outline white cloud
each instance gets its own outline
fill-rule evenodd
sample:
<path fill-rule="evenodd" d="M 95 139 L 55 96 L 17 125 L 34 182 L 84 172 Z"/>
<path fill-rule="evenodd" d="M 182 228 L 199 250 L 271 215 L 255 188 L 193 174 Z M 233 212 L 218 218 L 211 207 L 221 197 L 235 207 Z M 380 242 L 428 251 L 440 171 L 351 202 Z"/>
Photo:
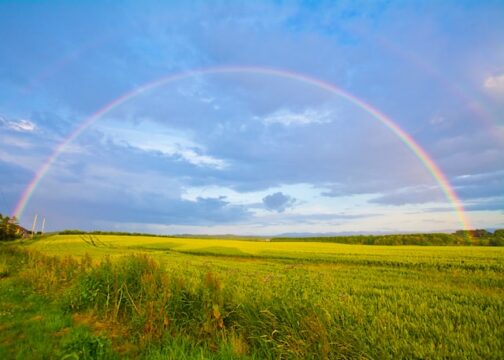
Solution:
<path fill-rule="evenodd" d="M 22 119 L 16 122 L 11 122 L 10 125 L 11 129 L 18 131 L 27 132 L 31 132 L 36 129 L 36 125 L 30 121 L 28 120 Z"/>
<path fill-rule="evenodd" d="M 122 127 L 110 126 L 101 126 L 100 129 L 112 139 L 117 142 L 123 142 L 133 147 L 146 151 L 154 151 L 170 157 L 175 156 L 191 164 L 202 167 L 210 167 L 218 169 L 223 169 L 229 165 L 225 160 L 214 157 L 205 153 L 206 149 L 201 145 L 192 140 L 188 134 L 174 132 L 154 123 L 147 124 L 143 121 L 142 128 L 129 127 L 135 125 L 127 124 L 122 124 Z"/>
<path fill-rule="evenodd" d="M 309 108 L 301 112 L 294 112 L 290 110 L 286 109 L 282 109 L 274 112 L 261 119 L 264 123 L 268 125 L 275 124 L 280 124 L 285 126 L 298 125 L 303 125 L 316 124 L 327 123 L 332 120 L 332 112 L 327 110 L 318 110 Z"/>
<path fill-rule="evenodd" d="M 1 123 L 6 127 L 12 130 L 20 132 L 32 132 L 35 130 L 36 126 L 34 123 L 30 121 L 25 119 L 13 120 L 8 120 L 5 118 L 0 116 L 0 123 Z"/>
<path fill-rule="evenodd" d="M 227 165 L 226 161 L 208 155 L 202 154 L 203 150 L 200 146 L 194 144 L 190 146 L 177 142 L 169 143 L 160 139 L 157 142 L 156 140 L 147 142 L 131 140 L 127 141 L 130 145 L 146 151 L 157 151 L 167 156 L 177 156 L 191 164 L 204 167 L 212 167 L 218 169 L 224 169 Z"/>
<path fill-rule="evenodd" d="M 485 79 L 484 83 L 484 87 L 488 90 L 494 92 L 504 92 L 504 74 L 500 74 L 498 75 L 490 76 Z"/>
<path fill-rule="evenodd" d="M 174 153 L 177 154 L 193 165 L 202 166 L 215 167 L 213 168 L 221 169 L 226 168 L 227 164 L 224 160 L 220 159 L 207 155 L 199 154 L 195 150 L 191 149 L 182 149 Z"/>

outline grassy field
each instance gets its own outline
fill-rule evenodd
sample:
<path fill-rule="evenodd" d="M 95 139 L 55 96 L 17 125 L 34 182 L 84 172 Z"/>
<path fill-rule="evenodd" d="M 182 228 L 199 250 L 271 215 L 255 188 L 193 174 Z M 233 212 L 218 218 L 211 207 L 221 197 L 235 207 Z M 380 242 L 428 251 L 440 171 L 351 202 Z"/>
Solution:
<path fill-rule="evenodd" d="M 0 307 L 0 339 L 0 358 L 63 358 L 190 358 L 298 359 L 349 358 L 467 358 L 504 359 L 504 248 L 488 247 L 374 246 L 327 243 L 280 242 L 119 236 L 57 235 L 11 247 L 2 246 L 0 256 Z"/>

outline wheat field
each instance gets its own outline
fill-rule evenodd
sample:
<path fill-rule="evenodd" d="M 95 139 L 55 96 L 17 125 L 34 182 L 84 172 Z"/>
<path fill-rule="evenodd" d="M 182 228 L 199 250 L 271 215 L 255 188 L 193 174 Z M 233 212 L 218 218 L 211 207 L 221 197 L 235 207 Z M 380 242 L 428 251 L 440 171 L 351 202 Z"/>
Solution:
<path fill-rule="evenodd" d="M 62 328 L 74 329 L 83 317 L 92 340 L 85 342 L 84 348 L 101 344 L 109 350 L 94 354 L 100 358 L 241 358 L 245 359 L 414 358 L 475 358 L 496 359 L 504 357 L 504 248 L 489 247 L 375 246 L 320 243 L 251 241 L 239 240 L 145 237 L 107 235 L 54 235 L 19 245 L 15 256 L 2 252 L 2 268 L 13 267 L 11 258 L 28 259 L 0 284 L 5 287 L 9 278 L 20 278 L 35 293 L 52 301 L 57 310 L 72 315 L 72 320 Z M 86 359 L 87 352 L 71 350 L 57 342 L 54 346 L 63 355 L 74 354 Z M 7 338 L 0 344 L 0 353 L 14 354 Z"/>

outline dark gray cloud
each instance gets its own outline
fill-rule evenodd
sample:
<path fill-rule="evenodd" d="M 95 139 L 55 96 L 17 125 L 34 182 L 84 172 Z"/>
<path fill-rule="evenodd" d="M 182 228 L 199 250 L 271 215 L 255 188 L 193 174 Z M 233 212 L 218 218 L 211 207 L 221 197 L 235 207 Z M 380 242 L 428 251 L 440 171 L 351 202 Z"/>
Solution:
<path fill-rule="evenodd" d="M 418 187 L 414 188 L 402 188 L 383 194 L 368 201 L 371 203 L 389 205 L 422 204 L 432 202 L 441 202 L 446 200 L 446 196 L 442 193 L 440 189 L 436 187 Z"/>
<path fill-rule="evenodd" d="M 53 192 L 47 191 L 33 199 L 33 207 L 37 209 L 53 222 L 51 228 L 65 226 L 63 222 L 54 223 L 61 215 L 65 218 L 74 219 L 71 223 L 82 228 L 91 229 L 95 223 L 106 222 L 128 222 L 141 224 L 192 225 L 209 226 L 217 224 L 227 224 L 247 220 L 252 216 L 245 207 L 231 204 L 223 198 L 198 198 L 194 201 L 164 196 L 158 193 L 151 193 L 133 194 L 115 189 L 104 189 L 99 193 L 95 188 L 96 197 L 75 199 L 69 196 L 59 196 Z M 43 206 L 51 201 L 51 207 Z"/>
<path fill-rule="evenodd" d="M 296 199 L 292 197 L 281 192 L 277 192 L 272 194 L 268 195 L 262 199 L 265 208 L 272 211 L 281 212 L 285 211 L 287 208 L 291 207 L 296 203 Z"/>

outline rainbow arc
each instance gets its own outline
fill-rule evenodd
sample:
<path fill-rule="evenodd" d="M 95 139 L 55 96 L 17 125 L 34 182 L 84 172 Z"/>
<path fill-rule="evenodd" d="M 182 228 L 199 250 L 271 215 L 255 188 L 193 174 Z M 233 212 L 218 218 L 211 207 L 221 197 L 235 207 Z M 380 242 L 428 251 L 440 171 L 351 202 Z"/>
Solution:
<path fill-rule="evenodd" d="M 107 113 L 144 92 L 176 81 L 200 75 L 219 74 L 235 74 L 243 73 L 248 74 L 267 75 L 294 80 L 322 89 L 348 101 L 366 112 L 379 121 L 398 137 L 403 144 L 414 154 L 433 177 L 451 204 L 463 229 L 467 230 L 471 229 L 470 223 L 465 213 L 462 203 L 447 178 L 428 154 L 412 137 L 390 118 L 371 105 L 338 87 L 333 84 L 299 73 L 278 69 L 259 67 L 228 66 L 224 67 L 215 67 L 198 69 L 169 75 L 155 80 L 138 87 L 118 97 L 101 108 L 83 121 L 70 133 L 68 137 L 57 146 L 55 150 L 38 169 L 32 180 L 24 190 L 13 211 L 13 215 L 20 219 L 31 197 L 42 180 L 57 159 L 78 136 Z"/>

